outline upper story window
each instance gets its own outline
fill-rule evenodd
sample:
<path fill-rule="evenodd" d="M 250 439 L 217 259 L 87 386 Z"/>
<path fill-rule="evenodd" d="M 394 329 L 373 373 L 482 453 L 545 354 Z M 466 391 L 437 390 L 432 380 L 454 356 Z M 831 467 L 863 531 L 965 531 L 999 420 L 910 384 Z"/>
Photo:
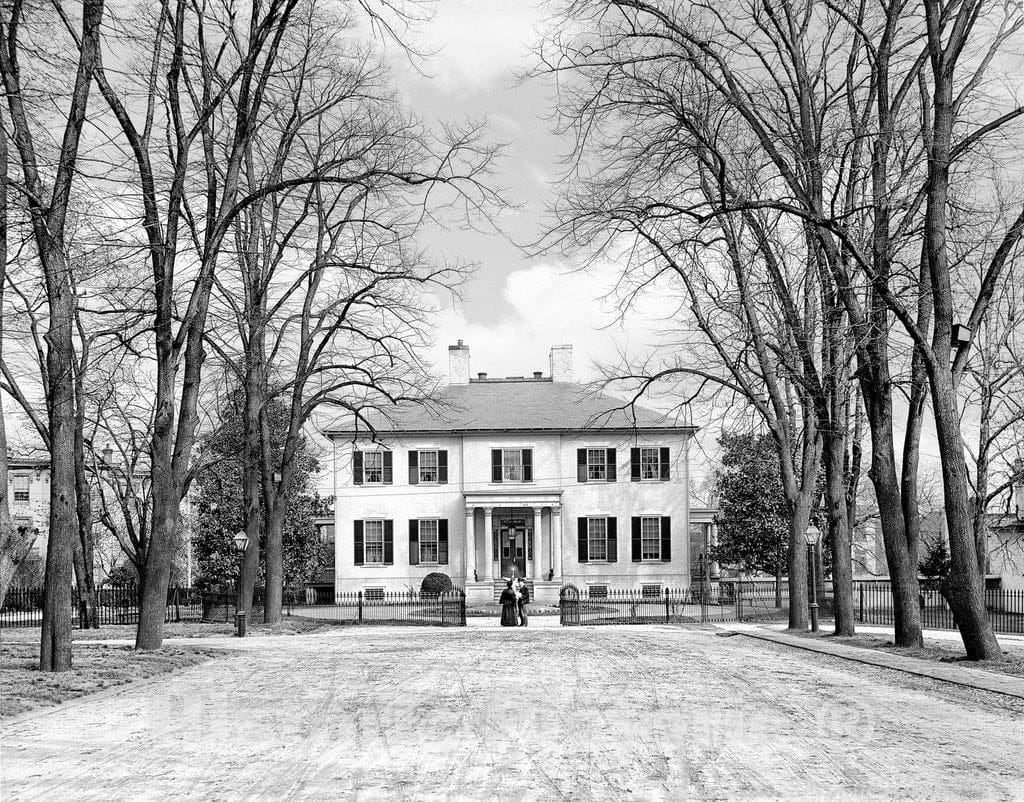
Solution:
<path fill-rule="evenodd" d="M 579 482 L 597 481 L 604 482 L 616 482 L 616 448 L 579 448 L 577 452 L 577 478 Z"/>
<path fill-rule="evenodd" d="M 14 474 L 12 478 L 13 480 L 13 501 L 16 503 L 28 503 L 30 500 L 30 476 L 23 474 Z"/>
<path fill-rule="evenodd" d="M 492 449 L 492 482 L 496 483 L 509 482 L 532 482 L 532 448 L 516 448 L 514 449 Z"/>
<path fill-rule="evenodd" d="M 393 520 L 370 519 L 354 521 L 354 565 L 370 564 L 383 565 L 393 564 Z"/>
<path fill-rule="evenodd" d="M 379 450 L 371 451 L 357 451 L 353 452 L 353 475 L 354 483 L 358 485 L 367 484 L 391 485 L 393 480 L 393 456 L 391 452 Z"/>
<path fill-rule="evenodd" d="M 640 447 L 631 449 L 631 481 L 666 481 L 670 480 L 669 447 Z"/>
<path fill-rule="evenodd" d="M 594 562 L 617 562 L 617 533 L 616 518 L 609 516 L 594 516 L 592 517 L 579 517 L 578 522 L 578 559 L 579 563 Z"/>
<path fill-rule="evenodd" d="M 409 452 L 409 484 L 416 484 L 422 483 L 429 484 L 446 484 L 448 480 L 448 452 L 444 450 L 414 450 Z"/>

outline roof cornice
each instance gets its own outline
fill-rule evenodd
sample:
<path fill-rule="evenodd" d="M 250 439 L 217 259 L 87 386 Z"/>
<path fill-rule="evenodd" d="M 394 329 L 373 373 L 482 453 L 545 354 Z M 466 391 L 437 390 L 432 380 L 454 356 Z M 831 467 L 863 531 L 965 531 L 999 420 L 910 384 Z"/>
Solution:
<path fill-rule="evenodd" d="M 635 433 L 668 433 L 693 434 L 697 432 L 699 427 L 685 425 L 656 427 L 652 426 L 634 427 L 556 428 L 503 428 L 481 429 L 421 429 L 379 430 L 373 433 L 367 430 L 339 429 L 326 429 L 322 431 L 323 435 L 332 439 L 340 436 L 387 437 L 412 436 L 479 436 L 499 434 L 509 435 L 566 434 Z"/>

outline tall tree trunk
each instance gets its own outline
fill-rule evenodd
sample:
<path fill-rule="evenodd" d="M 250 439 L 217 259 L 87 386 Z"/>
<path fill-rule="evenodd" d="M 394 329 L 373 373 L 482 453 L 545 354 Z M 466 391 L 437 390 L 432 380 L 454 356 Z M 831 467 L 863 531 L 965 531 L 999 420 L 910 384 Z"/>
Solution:
<path fill-rule="evenodd" d="M 244 391 L 244 403 L 243 418 L 244 422 L 243 497 L 246 535 L 249 539 L 249 544 L 243 557 L 239 585 L 238 605 L 240 610 L 244 610 L 251 614 L 255 586 L 257 578 L 261 545 L 261 533 L 265 530 L 262 499 L 262 462 L 260 417 L 262 413 L 263 399 L 260 365 L 247 355 Z"/>
<path fill-rule="evenodd" d="M 86 469 L 84 450 L 84 405 L 83 376 L 84 368 L 80 368 L 76 373 L 75 469 L 78 534 L 74 551 L 74 565 L 80 605 L 80 621 L 85 628 L 99 628 L 99 624 L 94 573 L 94 551 L 91 489 Z"/>
<path fill-rule="evenodd" d="M 265 602 L 264 621 L 269 624 L 278 623 L 281 619 L 283 595 L 283 529 L 287 503 L 282 497 L 267 513 L 266 522 L 266 567 Z"/>
<path fill-rule="evenodd" d="M 825 497 L 829 532 L 832 546 L 832 570 L 835 634 L 848 636 L 855 634 L 855 620 L 852 581 L 852 544 L 846 509 L 846 489 L 844 481 L 844 465 L 845 449 L 842 433 L 828 430 L 823 436 L 823 458 L 826 476 Z"/>
<path fill-rule="evenodd" d="M 810 517 L 811 493 L 800 493 L 791 505 L 790 529 L 787 556 L 789 579 L 789 603 L 788 628 L 792 630 L 805 631 L 808 627 L 808 567 L 806 554 L 807 550 L 805 535 Z"/>

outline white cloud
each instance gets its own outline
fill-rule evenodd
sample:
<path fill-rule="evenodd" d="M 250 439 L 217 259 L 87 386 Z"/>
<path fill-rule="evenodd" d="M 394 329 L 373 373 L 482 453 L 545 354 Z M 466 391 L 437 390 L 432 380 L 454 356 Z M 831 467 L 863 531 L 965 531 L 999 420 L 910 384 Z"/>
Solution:
<path fill-rule="evenodd" d="M 515 71 L 527 66 L 538 13 L 529 2 L 510 3 L 505 0 L 443 0 L 438 3 L 435 17 L 423 28 L 419 43 L 428 51 L 437 53 L 425 66 L 433 81 L 448 93 L 456 93 L 466 89 L 480 89 L 498 81 L 509 82 Z"/>

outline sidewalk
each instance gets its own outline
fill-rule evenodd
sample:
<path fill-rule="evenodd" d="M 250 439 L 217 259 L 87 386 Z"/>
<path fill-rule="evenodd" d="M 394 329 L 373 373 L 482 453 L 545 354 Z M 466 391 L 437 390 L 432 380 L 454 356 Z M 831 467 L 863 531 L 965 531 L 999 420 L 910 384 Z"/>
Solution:
<path fill-rule="evenodd" d="M 951 664 L 942 663 L 822 640 L 814 640 L 771 630 L 751 624 L 734 623 L 719 625 L 721 629 L 752 638 L 804 650 L 938 680 L 972 688 L 1024 699 L 1024 679 L 1017 677 Z"/>

